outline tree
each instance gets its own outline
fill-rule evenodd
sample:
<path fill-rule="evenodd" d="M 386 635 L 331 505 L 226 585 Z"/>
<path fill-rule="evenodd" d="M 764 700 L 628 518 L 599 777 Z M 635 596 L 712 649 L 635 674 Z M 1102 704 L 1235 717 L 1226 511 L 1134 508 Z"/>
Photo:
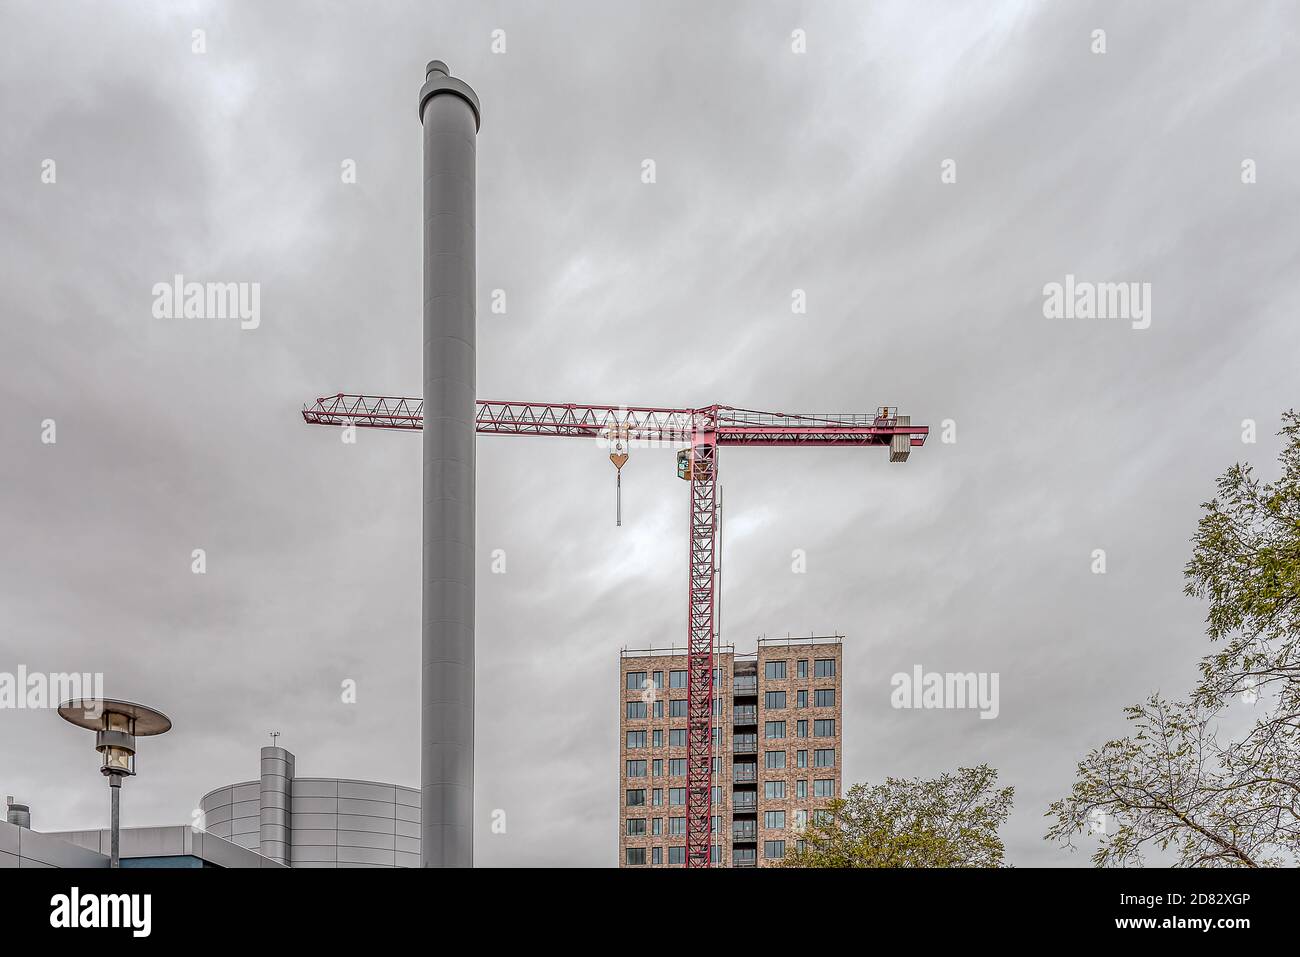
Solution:
<path fill-rule="evenodd" d="M 1217 495 L 1204 505 L 1185 570 L 1187 596 L 1208 600 L 1207 636 L 1219 649 L 1200 661 L 1201 680 L 1186 702 L 1167 701 L 1158 695 L 1125 710 L 1134 732 L 1089 753 L 1079 765 L 1071 794 L 1051 806 L 1047 816 L 1056 818 L 1045 837 L 1073 848 L 1075 836 L 1089 831 L 1101 840 L 1092 858 L 1097 866 L 1140 866 L 1152 847 L 1171 854 L 1177 867 L 1294 865 L 1300 857 L 1300 415 L 1293 411 L 1283 415 L 1280 479 L 1263 485 L 1248 465 L 1235 464 L 1218 481 Z M 1255 718 L 1234 736 L 1225 732 L 1226 709 L 1235 701 L 1255 706 Z"/>
<path fill-rule="evenodd" d="M 833 800 L 823 814 L 814 817 L 800 836 L 805 846 L 786 856 L 783 867 L 1001 867 L 1005 849 L 997 831 L 1011 810 L 1014 788 L 993 789 L 998 775 L 995 769 L 982 765 L 944 774 L 932 780 L 887 778 L 882 785 L 855 784 L 844 799 Z"/>

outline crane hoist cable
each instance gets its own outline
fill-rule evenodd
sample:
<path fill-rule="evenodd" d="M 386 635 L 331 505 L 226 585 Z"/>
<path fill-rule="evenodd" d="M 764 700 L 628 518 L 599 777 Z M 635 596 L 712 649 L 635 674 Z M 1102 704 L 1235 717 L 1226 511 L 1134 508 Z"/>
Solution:
<path fill-rule="evenodd" d="M 611 426 L 607 432 L 611 447 L 609 458 L 616 470 L 616 527 L 621 527 L 621 470 L 628 460 L 628 427 L 625 423 L 620 426 Z"/>

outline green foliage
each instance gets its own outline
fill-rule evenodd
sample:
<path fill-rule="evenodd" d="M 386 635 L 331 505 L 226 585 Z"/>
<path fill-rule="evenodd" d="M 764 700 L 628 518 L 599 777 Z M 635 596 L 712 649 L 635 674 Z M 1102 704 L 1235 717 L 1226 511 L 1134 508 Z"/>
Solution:
<path fill-rule="evenodd" d="M 1079 766 L 1071 795 L 1054 803 L 1047 815 L 1055 818 L 1046 838 L 1073 847 L 1076 834 L 1093 833 L 1101 840 L 1092 860 L 1099 866 L 1141 866 L 1147 847 L 1173 853 L 1177 866 L 1241 866 L 1294 865 L 1300 858 L 1300 417 L 1292 410 L 1283 417 L 1280 479 L 1262 485 L 1249 465 L 1234 465 L 1218 481 L 1218 495 L 1204 505 L 1185 572 L 1187 595 L 1209 601 L 1207 636 L 1220 647 L 1200 661 L 1201 681 L 1186 702 L 1169 702 L 1157 695 L 1125 710 L 1134 732 L 1089 753 Z M 1220 741 L 1223 712 L 1234 702 L 1254 702 L 1257 710 L 1250 729 L 1232 740 Z"/>
<path fill-rule="evenodd" d="M 832 801 L 823 820 L 813 819 L 801 836 L 805 847 L 788 855 L 782 866 L 811 868 L 880 867 L 1002 867 L 1004 850 L 998 831 L 1011 809 L 1014 788 L 993 789 L 998 773 L 984 764 L 931 780 L 887 778 L 883 785 L 854 784 L 846 798 Z"/>

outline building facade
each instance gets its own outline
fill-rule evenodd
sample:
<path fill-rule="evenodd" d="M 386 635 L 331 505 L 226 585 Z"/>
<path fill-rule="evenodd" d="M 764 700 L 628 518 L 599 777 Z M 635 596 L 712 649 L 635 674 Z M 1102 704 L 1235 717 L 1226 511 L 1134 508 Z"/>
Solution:
<path fill-rule="evenodd" d="M 284 866 L 244 847 L 184 825 L 167 827 L 134 827 L 120 829 L 119 863 L 122 868 L 275 868 Z M 10 797 L 4 821 L 0 821 L 0 868 L 110 868 L 111 834 L 109 829 L 38 832 L 31 830 L 30 806 L 14 803 Z"/>
<path fill-rule="evenodd" d="M 796 845 L 812 816 L 841 794 L 842 732 L 841 637 L 761 639 L 755 653 L 737 655 L 733 645 L 715 649 L 712 793 L 712 863 L 724 867 L 768 866 L 779 863 Z M 687 657 L 683 650 L 622 651 L 620 658 L 620 781 L 619 862 L 622 867 L 684 866 L 686 849 Z"/>
<path fill-rule="evenodd" d="M 282 747 L 263 747 L 260 754 L 260 778 L 216 788 L 204 795 L 193 823 L 179 826 L 123 828 L 120 833 L 120 855 L 122 868 L 295 868 L 420 867 L 420 790 L 413 788 L 367 781 L 296 776 L 294 755 Z M 108 829 L 32 832 L 30 808 L 10 801 L 0 828 L 0 867 L 109 867 L 110 836 Z"/>
<path fill-rule="evenodd" d="M 217 788 L 204 796 L 200 803 L 203 830 L 293 868 L 420 867 L 420 792 L 416 788 L 358 780 L 296 776 L 294 755 L 281 747 L 261 748 L 261 778 Z"/>
<path fill-rule="evenodd" d="M 281 868 L 287 866 L 244 847 L 186 825 L 123 828 L 120 832 L 120 867 L 125 868 Z M 111 832 L 106 829 L 54 832 L 38 835 L 24 834 L 22 847 L 25 855 L 32 856 L 32 837 L 49 838 L 90 857 L 50 866 L 77 867 L 110 867 Z M 25 858 L 19 866 L 33 866 Z"/>

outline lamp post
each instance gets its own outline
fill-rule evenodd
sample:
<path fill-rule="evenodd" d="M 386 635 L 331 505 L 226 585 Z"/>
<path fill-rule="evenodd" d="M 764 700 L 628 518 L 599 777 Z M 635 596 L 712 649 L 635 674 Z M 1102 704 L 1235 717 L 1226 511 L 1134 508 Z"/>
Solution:
<path fill-rule="evenodd" d="M 96 750 L 102 754 L 101 773 L 109 779 L 111 800 L 110 867 L 120 868 L 120 790 L 123 777 L 135 774 L 135 746 L 137 737 L 163 734 L 171 728 L 171 720 L 159 711 L 137 703 L 111 699 L 74 699 L 62 703 L 58 709 L 59 715 L 74 725 L 96 732 Z"/>

